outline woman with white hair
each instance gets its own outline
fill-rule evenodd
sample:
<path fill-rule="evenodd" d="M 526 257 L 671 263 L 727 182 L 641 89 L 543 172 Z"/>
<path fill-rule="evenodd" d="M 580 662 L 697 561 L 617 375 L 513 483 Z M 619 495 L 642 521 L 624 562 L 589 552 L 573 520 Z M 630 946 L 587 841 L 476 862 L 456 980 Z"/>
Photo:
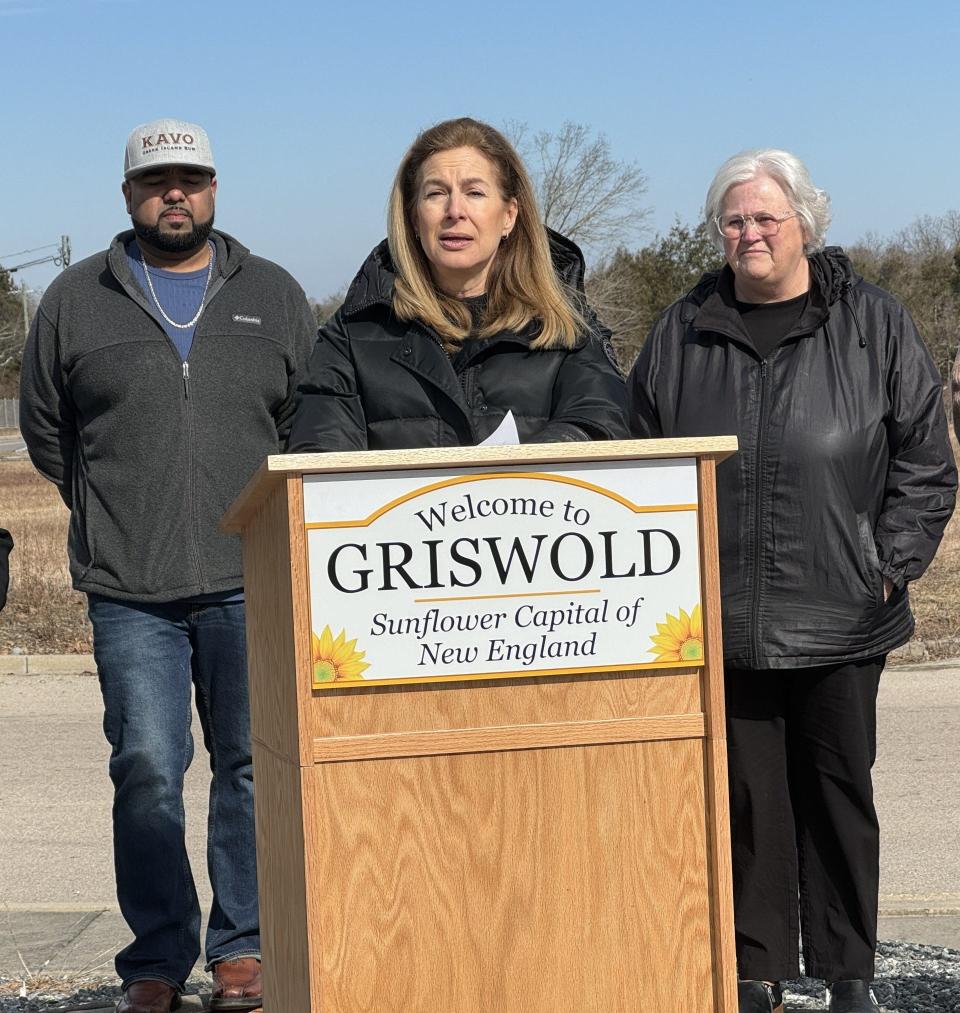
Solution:
<path fill-rule="evenodd" d="M 930 564 L 953 508 L 957 477 L 947 437 L 940 378 L 908 313 L 892 296 L 861 279 L 839 247 L 823 247 L 830 216 L 828 195 L 814 186 L 804 165 L 788 151 L 744 151 L 722 165 L 708 190 L 704 219 L 726 261 L 658 319 L 628 379 L 631 428 L 641 438 L 737 434 L 740 452 L 717 469 L 736 939 L 741 1013 L 782 1010 L 782 980 L 797 977 L 800 934 L 806 974 L 827 981 L 830 1013 L 877 1013 L 872 993 L 878 897 L 879 828 L 872 798 L 871 769 L 875 757 L 876 695 L 886 655 L 914 632 L 906 587 Z"/>

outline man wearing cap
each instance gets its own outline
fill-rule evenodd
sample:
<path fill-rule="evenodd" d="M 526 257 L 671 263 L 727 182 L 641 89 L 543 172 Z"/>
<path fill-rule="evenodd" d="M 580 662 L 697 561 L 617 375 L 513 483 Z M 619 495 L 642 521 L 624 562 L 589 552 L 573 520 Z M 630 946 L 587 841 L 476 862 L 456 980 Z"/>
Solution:
<path fill-rule="evenodd" d="M 240 547 L 237 538 L 218 531 L 218 520 L 266 455 L 281 451 L 289 427 L 297 383 L 315 340 L 315 324 L 303 292 L 287 273 L 212 227 L 217 180 L 209 139 L 198 125 L 165 118 L 136 128 L 129 136 L 122 189 L 133 228 L 116 236 L 109 249 L 65 270 L 44 294 L 24 351 L 21 387 L 21 425 L 31 458 L 39 471 L 56 484 L 70 511 L 69 554 L 73 584 L 88 595 L 114 787 L 114 851 L 119 905 L 135 937 L 115 961 L 124 988 L 119 1013 L 162 1013 L 179 1007 L 181 990 L 199 954 L 200 911 L 184 845 L 183 777 L 194 753 L 190 727 L 192 688 L 212 769 L 207 847 L 213 897 L 205 943 L 207 966 L 214 974 L 213 1010 L 252 1010 L 260 1007 L 259 935 Z"/>

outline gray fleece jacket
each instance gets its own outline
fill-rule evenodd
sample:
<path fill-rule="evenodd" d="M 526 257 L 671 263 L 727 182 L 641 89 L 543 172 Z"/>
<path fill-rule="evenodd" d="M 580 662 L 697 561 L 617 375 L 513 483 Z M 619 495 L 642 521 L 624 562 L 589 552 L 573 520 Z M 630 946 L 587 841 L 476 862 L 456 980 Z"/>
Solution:
<path fill-rule="evenodd" d="M 40 472 L 56 484 L 71 513 L 68 545 L 73 585 L 78 589 L 126 600 L 161 602 L 241 587 L 242 574 L 239 538 L 219 532 L 219 519 L 267 454 L 280 452 L 288 433 L 297 386 L 315 341 L 316 326 L 303 291 L 284 269 L 254 255 L 227 234 L 212 232 L 217 248 L 216 265 L 187 364 L 165 333 L 155 309 L 131 275 L 124 248 L 133 233 L 117 235 L 110 248 L 67 269 L 47 290 L 36 314 L 24 353 L 21 380 L 21 427 L 31 458 Z"/>

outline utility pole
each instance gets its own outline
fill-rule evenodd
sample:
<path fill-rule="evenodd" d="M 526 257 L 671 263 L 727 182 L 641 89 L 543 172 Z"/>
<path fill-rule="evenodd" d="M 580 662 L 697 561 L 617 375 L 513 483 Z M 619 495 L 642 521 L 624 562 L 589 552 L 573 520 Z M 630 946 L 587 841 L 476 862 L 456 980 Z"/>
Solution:
<path fill-rule="evenodd" d="M 56 247 L 57 252 L 4 269 L 10 274 L 22 269 L 49 262 L 53 262 L 57 266 L 65 267 L 69 266 L 71 257 L 71 244 L 69 236 L 61 235 L 59 246 L 55 244 L 20 252 L 20 254 L 13 254 L 8 256 L 16 256 Z"/>
<path fill-rule="evenodd" d="M 48 249 L 56 249 L 56 252 L 3 269 L 11 275 L 19 270 L 49 262 L 53 262 L 56 266 L 65 267 L 69 266 L 71 257 L 71 244 L 69 236 L 61 235 L 59 244 L 51 244 L 47 246 L 19 252 L 9 256 L 19 256 Z M 20 286 L 24 335 L 25 341 L 29 326 L 29 313 L 28 290 L 25 280 L 22 280 Z"/>

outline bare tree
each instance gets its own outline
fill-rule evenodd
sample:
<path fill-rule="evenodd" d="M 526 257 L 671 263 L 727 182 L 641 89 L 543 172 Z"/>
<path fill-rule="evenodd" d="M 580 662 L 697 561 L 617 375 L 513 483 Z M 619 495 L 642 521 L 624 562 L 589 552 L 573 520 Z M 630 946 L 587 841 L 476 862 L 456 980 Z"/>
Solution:
<path fill-rule="evenodd" d="M 597 263 L 586 281 L 586 293 L 589 304 L 603 322 L 613 333 L 613 343 L 623 370 L 628 372 L 650 327 L 646 308 L 638 298 L 629 254 L 621 250 Z"/>
<path fill-rule="evenodd" d="M 533 176 L 542 215 L 547 225 L 583 245 L 607 252 L 633 240 L 644 230 L 650 211 L 641 203 L 647 189 L 647 177 L 636 163 L 617 160 L 612 155 L 608 139 L 601 133 L 596 134 L 586 125 L 566 121 L 557 132 L 541 131 L 530 137 L 525 124 L 513 122 L 506 125 L 506 132 L 523 156 Z"/>
<path fill-rule="evenodd" d="M 336 312 L 342 304 L 345 298 L 346 290 L 342 288 L 337 291 L 328 295 L 323 299 L 318 301 L 311 298 L 309 301 L 318 325 L 321 326 L 327 322 Z"/>
<path fill-rule="evenodd" d="M 621 248 L 598 263 L 588 279 L 587 294 L 590 303 L 614 333 L 614 343 L 623 366 L 627 368 L 632 364 L 651 327 L 664 309 L 694 286 L 704 273 L 718 268 L 723 262 L 702 224 L 689 226 L 677 219 L 666 235 L 659 235 L 638 250 L 631 252 Z"/>
<path fill-rule="evenodd" d="M 910 311 L 943 377 L 948 377 L 953 363 L 960 323 L 960 212 L 953 210 L 939 216 L 922 216 L 889 239 L 870 234 L 858 243 L 847 247 L 847 252 L 859 272 L 869 281 L 893 293 Z"/>
<path fill-rule="evenodd" d="M 18 388 L 19 372 L 24 342 L 22 327 L 0 324 L 0 398 L 16 397 Z"/>
<path fill-rule="evenodd" d="M 23 292 L 13 285 L 10 274 L 0 266 L 0 397 L 8 397 L 16 393 L 23 350 L 26 339 L 24 320 L 25 313 Z M 28 291 L 26 295 L 26 310 L 27 322 L 32 317 L 36 307 L 36 299 L 33 293 Z"/>
<path fill-rule="evenodd" d="M 0 371 L 19 362 L 23 344 L 23 334 L 17 334 L 14 328 L 10 326 L 0 327 Z"/>

